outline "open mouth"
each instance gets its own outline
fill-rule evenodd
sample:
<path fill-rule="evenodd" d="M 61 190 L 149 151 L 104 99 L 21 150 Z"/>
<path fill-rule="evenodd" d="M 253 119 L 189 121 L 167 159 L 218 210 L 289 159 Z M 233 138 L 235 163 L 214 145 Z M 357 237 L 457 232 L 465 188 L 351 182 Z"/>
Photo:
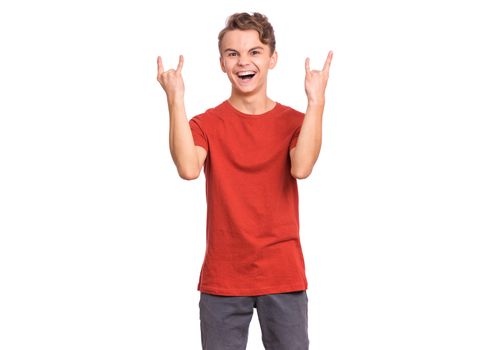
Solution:
<path fill-rule="evenodd" d="M 252 71 L 248 71 L 244 72 L 240 72 L 237 74 L 240 79 L 243 80 L 249 80 L 253 78 L 254 77 L 256 73 Z"/>

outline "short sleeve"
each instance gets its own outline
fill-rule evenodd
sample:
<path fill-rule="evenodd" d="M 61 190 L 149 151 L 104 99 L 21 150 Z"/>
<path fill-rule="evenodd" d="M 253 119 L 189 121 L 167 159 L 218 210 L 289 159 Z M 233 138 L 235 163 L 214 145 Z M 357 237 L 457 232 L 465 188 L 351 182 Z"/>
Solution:
<path fill-rule="evenodd" d="M 195 119 L 196 118 L 192 118 L 189 122 L 190 127 L 194 141 L 194 144 L 203 147 L 207 152 L 209 148 L 207 136 L 206 135 L 203 130 L 199 124 Z"/>
<path fill-rule="evenodd" d="M 290 150 L 296 146 L 299 135 L 301 130 L 301 126 L 300 126 L 295 130 L 290 142 L 289 149 Z"/>

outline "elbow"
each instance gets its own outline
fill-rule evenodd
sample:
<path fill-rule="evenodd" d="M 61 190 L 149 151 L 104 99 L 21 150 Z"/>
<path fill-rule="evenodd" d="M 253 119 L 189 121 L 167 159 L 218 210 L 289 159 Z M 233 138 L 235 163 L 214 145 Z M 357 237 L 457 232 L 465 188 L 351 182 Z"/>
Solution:
<path fill-rule="evenodd" d="M 311 169 L 299 169 L 291 168 L 291 176 L 297 179 L 304 179 L 308 177 L 311 173 Z"/>
<path fill-rule="evenodd" d="M 191 170 L 187 169 L 178 169 L 178 173 L 181 178 L 185 180 L 194 180 L 198 178 L 200 174 L 200 171 Z"/>

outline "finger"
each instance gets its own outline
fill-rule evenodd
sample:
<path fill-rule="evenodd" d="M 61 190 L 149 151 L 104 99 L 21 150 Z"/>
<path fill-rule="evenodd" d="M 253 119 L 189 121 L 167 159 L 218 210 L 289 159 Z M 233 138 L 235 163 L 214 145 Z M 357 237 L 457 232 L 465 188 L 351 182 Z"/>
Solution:
<path fill-rule="evenodd" d="M 306 57 L 305 64 L 305 70 L 307 74 L 310 73 L 310 61 L 309 56 L 307 59 Z"/>
<path fill-rule="evenodd" d="M 322 71 L 327 72 L 327 74 L 330 68 L 331 62 L 333 57 L 333 53 L 334 52 L 330 51 L 324 64 Z"/>
<path fill-rule="evenodd" d="M 161 57 L 159 55 L 157 58 L 158 74 L 159 75 L 161 75 L 164 71 L 164 70 Z"/>
<path fill-rule="evenodd" d="M 179 62 L 177 68 L 177 72 L 179 72 L 180 73 L 182 69 L 184 61 L 183 55 L 180 55 L 179 58 Z"/>

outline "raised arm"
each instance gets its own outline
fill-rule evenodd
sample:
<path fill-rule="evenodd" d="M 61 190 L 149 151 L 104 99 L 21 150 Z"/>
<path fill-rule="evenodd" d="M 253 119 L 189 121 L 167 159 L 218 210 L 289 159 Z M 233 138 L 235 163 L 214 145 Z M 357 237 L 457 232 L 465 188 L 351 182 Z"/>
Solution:
<path fill-rule="evenodd" d="M 184 61 L 182 54 L 179 58 L 179 62 L 176 70 L 172 69 L 165 71 L 163 66 L 161 57 L 158 55 L 157 62 L 158 70 L 157 79 L 166 93 L 170 120 L 169 135 L 169 145 L 171 154 L 179 175 L 183 179 L 190 180 L 198 178 L 205 160 L 207 153 L 204 148 L 195 145 L 185 110 L 184 99 L 184 82 L 181 74 Z"/>
<path fill-rule="evenodd" d="M 308 105 L 297 142 L 295 147 L 290 150 L 291 166 L 291 175 L 299 180 L 308 177 L 311 173 L 314 165 L 319 155 L 322 139 L 322 121 L 325 102 L 325 93 L 328 80 L 331 61 L 334 53 L 330 51 L 325 62 L 322 70 L 310 70 L 310 63 L 308 57 L 305 62 L 305 90 L 308 100 Z"/>

